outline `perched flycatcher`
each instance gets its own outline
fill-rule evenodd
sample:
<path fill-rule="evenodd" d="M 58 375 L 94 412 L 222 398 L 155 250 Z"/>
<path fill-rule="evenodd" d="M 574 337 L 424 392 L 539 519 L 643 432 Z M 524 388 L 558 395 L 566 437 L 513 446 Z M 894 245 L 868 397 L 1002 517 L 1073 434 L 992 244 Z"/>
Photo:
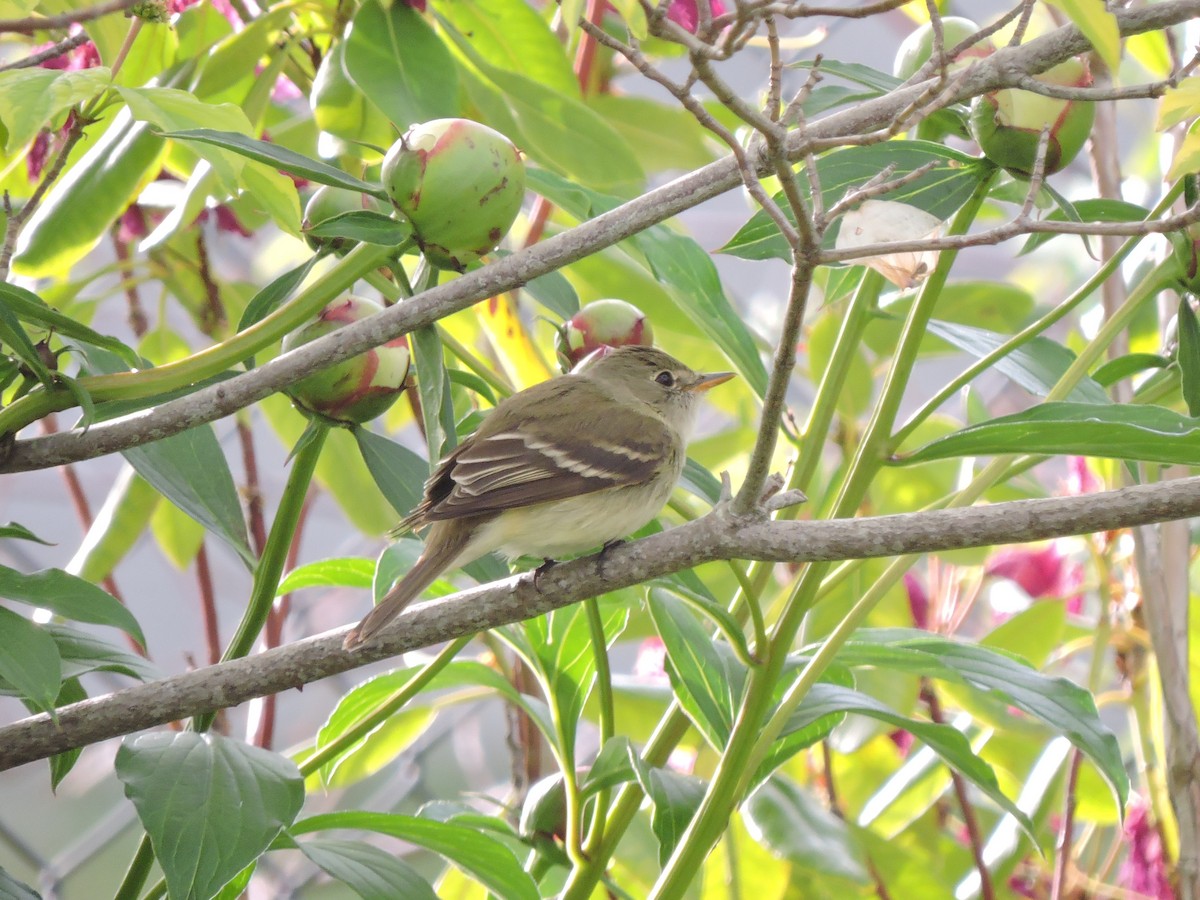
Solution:
<path fill-rule="evenodd" d="M 694 422 L 700 393 L 733 377 L 732 373 L 698 374 L 659 349 L 631 345 L 583 363 L 574 371 L 528 388 L 500 402 L 476 432 L 459 444 L 439 465 L 425 485 L 423 500 L 395 531 L 430 527 L 424 551 L 411 569 L 346 637 L 344 645 L 351 649 L 369 640 L 442 574 L 496 550 L 510 558 L 526 555 L 554 559 L 605 545 L 640 529 L 663 508 L 684 467 L 686 443 Z"/>

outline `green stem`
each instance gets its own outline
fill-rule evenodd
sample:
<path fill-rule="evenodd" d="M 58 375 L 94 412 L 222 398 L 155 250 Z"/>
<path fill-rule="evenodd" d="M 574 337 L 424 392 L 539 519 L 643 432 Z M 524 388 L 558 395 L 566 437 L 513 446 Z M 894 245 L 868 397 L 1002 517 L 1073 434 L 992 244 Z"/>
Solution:
<path fill-rule="evenodd" d="M 597 598 L 589 598 L 584 602 L 595 666 L 595 675 L 599 709 L 599 744 L 602 749 L 615 734 L 615 708 L 610 661 L 608 655 L 607 640 Z M 608 812 L 610 793 L 608 789 L 603 789 L 596 793 L 591 821 L 583 850 L 584 858 L 589 857 L 602 840 L 605 820 Z"/>
<path fill-rule="evenodd" d="M 774 631 L 763 668 L 751 670 L 745 695 L 728 744 L 702 802 L 652 892 L 653 900 L 682 897 L 725 828 L 755 771 L 751 766 L 759 735 L 792 644 L 828 564 L 810 566 L 785 605 Z M 909 312 L 890 371 L 885 380 L 871 420 L 851 464 L 835 505 L 834 517 L 849 517 L 862 501 L 872 477 L 884 460 L 884 451 L 928 321 L 957 254 L 944 250 Z M 955 218 L 949 234 L 964 234 L 986 197 L 993 179 L 985 178 Z"/>
<path fill-rule="evenodd" d="M 373 270 L 393 253 L 396 249 L 361 243 L 292 300 L 255 324 L 223 341 L 181 360 L 141 371 L 81 377 L 76 382 L 97 403 L 109 400 L 143 398 L 185 387 L 240 365 L 243 360 L 276 341 L 304 323 L 366 273 Z M 74 397 L 64 391 L 36 391 L 0 411 L 0 435 L 15 434 L 27 425 L 50 413 L 75 406 Z"/>
<path fill-rule="evenodd" d="M 260 635 L 272 608 L 277 590 L 318 459 L 331 426 L 313 418 L 301 437 L 294 452 L 291 469 L 261 557 L 255 570 L 251 594 L 246 610 L 233 637 L 222 656 L 222 662 L 247 656 Z M 212 724 L 214 713 L 206 713 L 193 719 L 193 730 L 206 731 Z"/>
<path fill-rule="evenodd" d="M 458 638 L 449 644 L 401 687 L 335 739 L 304 760 L 300 767 L 301 774 L 307 777 L 347 751 L 387 719 L 401 709 L 442 671 L 472 639 L 473 635 Z"/>
<path fill-rule="evenodd" d="M 137 900 L 148 877 L 154 862 L 154 853 L 148 835 L 143 836 L 122 882 L 114 896 L 114 900 Z"/>

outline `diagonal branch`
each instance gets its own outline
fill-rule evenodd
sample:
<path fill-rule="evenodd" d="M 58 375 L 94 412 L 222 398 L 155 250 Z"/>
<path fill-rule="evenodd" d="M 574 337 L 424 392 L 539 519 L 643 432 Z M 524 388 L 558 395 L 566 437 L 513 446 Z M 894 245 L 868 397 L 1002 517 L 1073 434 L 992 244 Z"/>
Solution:
<path fill-rule="evenodd" d="M 254 698 L 290 689 L 405 652 L 528 618 L 604 593 L 714 560 L 734 558 L 794 562 L 881 557 L 1022 542 L 1115 529 L 1200 515 L 1200 477 L 1092 494 L 1002 503 L 990 506 L 868 518 L 801 522 L 771 521 L 760 515 L 737 517 L 725 505 L 703 519 L 627 545 L 610 548 L 601 565 L 597 556 L 562 564 L 542 574 L 536 587 L 530 575 L 519 576 L 418 606 L 400 617 L 378 642 L 352 654 L 342 649 L 343 628 L 268 651 L 76 703 L 58 710 L 58 722 L 43 713 L 0 728 L 0 771 L 74 748 L 198 714 L 235 706 Z"/>
<path fill-rule="evenodd" d="M 85 435 L 77 431 L 17 441 L 0 450 L 0 472 L 24 471 L 64 464 L 123 450 L 226 416 L 279 390 L 303 376 L 354 355 L 605 248 L 742 184 L 736 161 L 730 156 L 697 170 L 565 232 L 466 275 L 270 361 L 259 368 L 133 416 L 93 425 Z M 1091 47 L 1077 28 L 1068 25 L 1018 47 L 1004 48 L 966 70 L 945 101 L 956 102 L 1012 83 L 1021 76 L 1040 72 Z M 791 133 L 785 143 L 789 160 L 796 160 L 834 139 L 884 128 L 926 91 L 927 84 L 915 84 L 811 122 L 805 133 Z M 1200 16 L 1200 0 L 1169 0 L 1145 8 L 1114 12 L 1124 35 L 1164 28 Z M 758 160 L 763 175 L 770 160 Z"/>

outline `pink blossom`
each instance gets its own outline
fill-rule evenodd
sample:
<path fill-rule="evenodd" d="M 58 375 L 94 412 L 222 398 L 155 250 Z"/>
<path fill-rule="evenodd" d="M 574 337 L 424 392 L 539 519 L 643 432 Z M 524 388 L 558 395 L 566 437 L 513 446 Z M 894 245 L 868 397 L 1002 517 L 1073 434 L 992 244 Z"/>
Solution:
<path fill-rule="evenodd" d="M 930 598 L 922 583 L 912 572 L 906 572 L 904 576 L 904 583 L 907 593 L 909 606 L 915 625 L 919 628 L 929 630 L 929 620 Z"/>
<path fill-rule="evenodd" d="M 651 681 L 662 681 L 666 679 L 665 665 L 666 657 L 666 648 L 660 637 L 652 636 L 643 640 L 638 650 L 634 666 L 634 677 Z"/>
<path fill-rule="evenodd" d="M 888 737 L 896 746 L 902 758 L 907 757 L 914 743 L 915 739 L 911 732 L 903 729 L 896 729 L 889 733 Z"/>
<path fill-rule="evenodd" d="M 1117 877 L 1118 887 L 1157 900 L 1174 900 L 1174 894 L 1169 882 L 1164 859 L 1161 835 L 1150 820 L 1148 803 L 1137 797 L 1133 797 L 1129 806 L 1122 834 L 1122 842 L 1128 846 L 1128 853 L 1120 868 Z"/>
<path fill-rule="evenodd" d="M 215 219 L 218 230 L 237 234 L 243 237 L 251 237 L 251 232 L 246 229 L 227 206 L 220 205 L 211 211 L 215 214 Z M 209 210 L 203 210 L 197 217 L 196 222 L 206 222 L 209 216 Z"/>
<path fill-rule="evenodd" d="M 1064 486 L 1068 495 L 1077 495 L 1095 492 L 1103 490 L 1103 484 L 1089 466 L 1086 458 L 1081 456 L 1070 456 L 1068 460 L 1068 476 Z"/>
<path fill-rule="evenodd" d="M 689 32 L 695 34 L 699 26 L 699 15 L 698 0 L 671 0 L 667 10 L 667 18 Z M 709 5 L 712 17 L 720 16 L 726 12 L 724 4 L 719 0 L 705 0 Z"/>
<path fill-rule="evenodd" d="M 40 67 L 53 70 L 76 71 L 98 66 L 101 61 L 95 43 L 89 40 L 71 50 L 51 58 L 40 63 Z M 54 43 L 47 43 L 34 48 L 34 53 L 43 51 L 53 47 Z M 82 33 L 82 26 L 76 25 L 72 26 L 70 33 L 72 37 Z"/>
<path fill-rule="evenodd" d="M 1002 548 L 992 555 L 985 565 L 985 574 L 1013 581 L 1033 599 L 1050 598 L 1066 599 L 1068 612 L 1077 613 L 1082 609 L 1082 595 L 1079 589 L 1083 581 L 1083 571 L 1081 566 L 1064 555 L 1055 542 L 1040 550 L 1034 550 L 1020 546 Z"/>
<path fill-rule="evenodd" d="M 29 181 L 37 181 L 45 165 L 48 156 L 51 138 L 48 130 L 42 129 L 35 137 L 26 156 L 26 165 Z"/>

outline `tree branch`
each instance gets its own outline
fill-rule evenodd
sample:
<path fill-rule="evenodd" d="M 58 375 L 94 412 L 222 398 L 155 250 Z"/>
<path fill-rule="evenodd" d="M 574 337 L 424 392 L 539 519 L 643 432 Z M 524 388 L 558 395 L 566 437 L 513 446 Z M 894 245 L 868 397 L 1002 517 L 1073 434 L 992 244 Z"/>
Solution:
<path fill-rule="evenodd" d="M 12 442 L 0 461 L 0 473 L 38 469 L 96 457 L 161 438 L 222 417 L 266 397 L 307 374 L 347 358 L 605 248 L 743 183 L 732 155 L 704 167 L 539 244 L 523 250 L 277 358 L 248 373 L 140 413 L 92 426 L 86 434 L 76 431 Z M 1019 47 L 1005 48 L 974 64 L 954 85 L 945 101 L 955 102 L 1011 84 L 1021 76 L 1040 72 L 1091 46 L 1074 26 L 1066 26 Z M 816 144 L 885 127 L 927 89 L 918 83 L 834 113 L 787 137 L 786 149 L 790 160 L 803 159 Z M 1161 29 L 1200 15 L 1200 0 L 1171 0 L 1141 9 L 1114 13 L 1124 35 Z M 760 157 L 759 171 L 766 174 L 770 160 Z"/>
<path fill-rule="evenodd" d="M 709 561 L 733 558 L 794 563 L 880 557 L 1021 542 L 1115 529 L 1200 515 L 1200 477 L 1100 493 L 1003 503 L 990 506 L 868 518 L 799 522 L 769 520 L 760 515 L 737 518 L 726 504 L 698 521 L 607 551 L 601 567 L 597 556 L 562 564 L 542 574 L 536 587 L 528 573 L 418 606 L 397 619 L 378 641 L 352 653 L 341 648 L 345 627 L 265 652 L 68 705 L 57 712 L 58 722 L 41 713 L 0 729 L 0 771 L 71 749 L 182 718 L 235 706 L 253 698 L 294 688 L 402 653 L 542 614 L 589 597 L 656 578 Z"/>

